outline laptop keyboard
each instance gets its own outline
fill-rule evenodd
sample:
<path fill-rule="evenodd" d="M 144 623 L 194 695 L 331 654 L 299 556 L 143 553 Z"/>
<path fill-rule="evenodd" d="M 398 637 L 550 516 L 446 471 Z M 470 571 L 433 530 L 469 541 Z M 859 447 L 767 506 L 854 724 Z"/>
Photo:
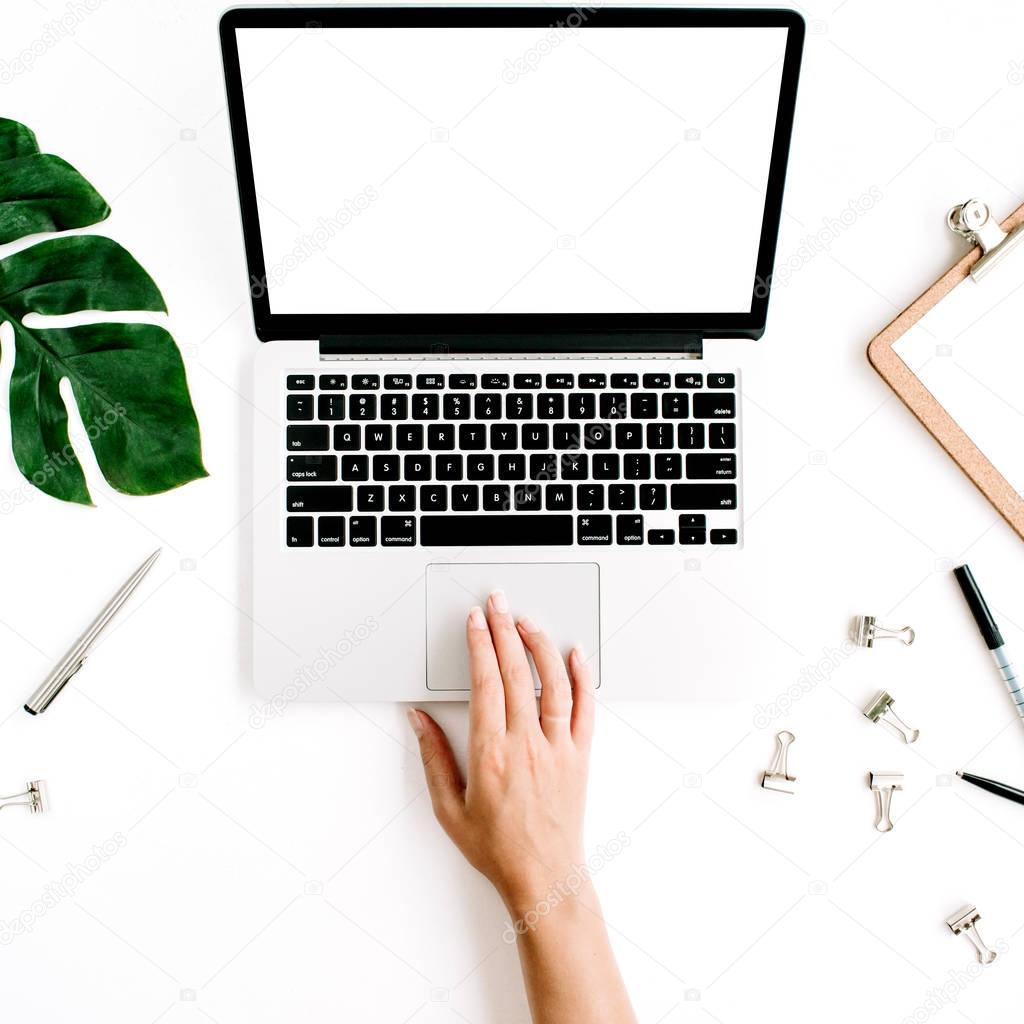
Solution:
<path fill-rule="evenodd" d="M 290 547 L 413 547 L 652 545 L 729 545 L 738 543 L 737 393 L 734 374 L 660 373 L 290 373 L 285 379 L 286 451 L 285 544 Z"/>

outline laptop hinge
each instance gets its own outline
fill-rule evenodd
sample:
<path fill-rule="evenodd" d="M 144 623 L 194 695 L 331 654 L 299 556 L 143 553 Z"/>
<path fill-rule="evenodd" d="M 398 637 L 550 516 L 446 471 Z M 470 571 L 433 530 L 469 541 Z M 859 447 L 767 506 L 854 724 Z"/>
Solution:
<path fill-rule="evenodd" d="M 703 336 L 698 333 L 673 331 L 528 333 L 468 333 L 464 339 L 456 334 L 366 334 L 324 335 L 318 340 L 321 358 L 381 359 L 438 358 L 563 358 L 568 355 L 578 358 L 610 358 L 667 357 L 693 359 L 703 359 Z"/>

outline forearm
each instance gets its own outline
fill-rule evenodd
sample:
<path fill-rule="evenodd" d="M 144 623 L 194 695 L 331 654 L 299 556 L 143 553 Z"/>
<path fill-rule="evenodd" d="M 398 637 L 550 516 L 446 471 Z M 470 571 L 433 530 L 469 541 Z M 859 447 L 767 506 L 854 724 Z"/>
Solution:
<path fill-rule="evenodd" d="M 532 904 L 521 899 L 509 904 L 509 912 L 513 914 L 521 965 L 534 1024 L 635 1024 L 636 1019 L 611 948 L 596 892 L 588 880 L 576 894 L 569 893 L 554 900 L 549 892 Z"/>

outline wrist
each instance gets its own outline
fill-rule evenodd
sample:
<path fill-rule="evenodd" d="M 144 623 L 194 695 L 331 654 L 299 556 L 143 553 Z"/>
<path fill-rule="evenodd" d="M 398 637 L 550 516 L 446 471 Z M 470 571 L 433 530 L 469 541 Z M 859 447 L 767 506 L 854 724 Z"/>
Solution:
<path fill-rule="evenodd" d="M 518 934 L 524 934 L 536 928 L 542 920 L 556 915 L 562 919 L 582 912 L 592 914 L 597 907 L 597 899 L 589 873 L 584 865 L 572 868 L 566 873 L 555 880 L 539 878 L 528 880 L 518 880 L 512 884 L 499 888 L 499 894 Z"/>

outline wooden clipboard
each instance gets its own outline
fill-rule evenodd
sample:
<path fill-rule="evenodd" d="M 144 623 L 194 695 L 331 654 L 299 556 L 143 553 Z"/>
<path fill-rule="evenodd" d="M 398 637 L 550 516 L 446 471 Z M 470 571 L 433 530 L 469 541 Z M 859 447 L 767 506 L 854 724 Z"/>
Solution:
<path fill-rule="evenodd" d="M 1004 518 L 1019 536 L 1024 540 L 1024 500 L 925 386 L 894 349 L 894 345 L 917 322 L 969 276 L 971 269 L 983 255 L 981 245 L 975 245 L 970 251 L 870 341 L 867 352 L 870 363 L 911 411 Z M 1000 226 L 1007 234 L 1024 222 L 1024 204 L 1001 222 Z"/>

